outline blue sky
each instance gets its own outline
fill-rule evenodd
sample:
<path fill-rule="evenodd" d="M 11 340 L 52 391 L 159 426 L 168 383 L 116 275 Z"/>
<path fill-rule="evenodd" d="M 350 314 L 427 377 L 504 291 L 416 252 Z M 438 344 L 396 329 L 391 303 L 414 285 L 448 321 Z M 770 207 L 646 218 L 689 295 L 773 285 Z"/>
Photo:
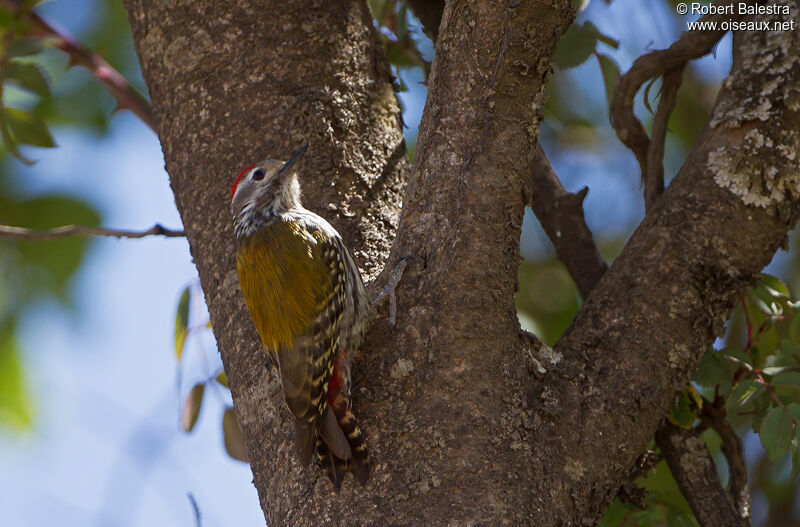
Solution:
<path fill-rule="evenodd" d="M 206 526 L 225 525 L 234 517 L 237 525 L 258 525 L 264 522 L 247 465 L 230 459 L 223 449 L 220 422 L 227 394 L 208 391 L 196 430 L 190 436 L 180 431 L 173 336 L 175 310 L 182 287 L 198 280 L 184 239 L 149 238 L 141 240 L 99 239 L 94 242 L 74 284 L 75 312 L 67 312 L 55 305 L 40 305 L 24 317 L 21 337 L 36 408 L 36 427 L 30 434 L 11 436 L 0 434 L 0 488 L 6 525 L 194 525 L 188 493 L 192 493 L 200 506 Z M 156 136 L 131 115 L 123 114 L 114 119 L 110 136 L 101 140 L 85 134 L 56 130 L 59 149 L 35 152 L 40 162 L 25 174 L 26 191 L 34 194 L 56 190 L 83 196 L 100 209 L 104 226 L 143 229 L 157 221 L 167 226 L 180 227 Z M 191 337 L 187 347 L 182 392 L 221 365 L 211 336 Z M 198 322 L 205 319 L 202 305 L 195 305 L 193 318 Z"/>

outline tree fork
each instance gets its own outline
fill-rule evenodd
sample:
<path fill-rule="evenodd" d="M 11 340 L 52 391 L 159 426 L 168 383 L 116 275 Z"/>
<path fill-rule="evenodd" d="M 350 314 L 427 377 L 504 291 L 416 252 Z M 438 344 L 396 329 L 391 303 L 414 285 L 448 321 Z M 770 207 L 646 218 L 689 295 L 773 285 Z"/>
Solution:
<path fill-rule="evenodd" d="M 554 351 L 519 332 L 514 306 L 525 179 L 532 170 L 545 84 L 556 42 L 571 21 L 569 1 L 446 2 L 413 169 L 387 273 L 401 257 L 414 256 L 397 290 L 398 318 L 393 332 L 382 319 L 371 332 L 355 372 L 355 400 L 375 462 L 374 476 L 366 490 L 347 483 L 340 497 L 296 464 L 283 402 L 270 398 L 259 343 L 237 291 L 226 189 L 241 160 L 285 154 L 304 139 L 321 149 L 304 168 L 307 205 L 332 220 L 372 275 L 383 260 L 392 237 L 405 170 L 397 107 L 366 7 L 360 2 L 241 2 L 234 6 L 203 0 L 184 5 L 167 5 L 150 0 L 126 0 L 143 71 L 151 92 L 168 169 L 206 296 L 247 444 L 256 485 L 269 525 L 581 525 L 595 522 L 691 374 L 697 360 L 719 331 L 733 304 L 782 242 L 797 216 L 796 192 L 760 194 L 762 174 L 746 162 L 752 153 L 783 175 L 787 160 L 763 151 L 756 134 L 780 137 L 779 145 L 797 149 L 798 122 L 791 89 L 773 92 L 767 121 L 758 116 L 767 84 L 752 74 L 759 50 L 785 50 L 782 66 L 800 54 L 794 34 L 746 33 L 732 79 L 718 101 L 719 112 L 688 160 L 605 276 Z M 772 89 L 796 86 L 800 68 L 777 69 L 784 78 L 770 77 Z M 740 114 L 731 109 L 746 100 L 755 101 Z M 788 174 L 780 183 L 793 192 L 796 186 Z"/>

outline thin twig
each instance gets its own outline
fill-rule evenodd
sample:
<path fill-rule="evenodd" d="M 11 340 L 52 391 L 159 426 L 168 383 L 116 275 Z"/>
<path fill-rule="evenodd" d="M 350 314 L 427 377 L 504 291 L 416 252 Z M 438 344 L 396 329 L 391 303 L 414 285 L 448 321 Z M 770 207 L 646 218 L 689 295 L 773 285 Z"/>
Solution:
<path fill-rule="evenodd" d="M 664 186 L 664 173 L 663 162 L 667 129 L 670 116 L 677 100 L 677 93 L 682 81 L 683 71 L 686 64 L 682 64 L 664 74 L 661 94 L 653 124 L 652 136 L 648 147 L 646 171 L 643 175 L 645 191 L 645 201 L 646 211 L 649 212 L 657 199 L 663 192 Z"/>
<path fill-rule="evenodd" d="M 149 236 L 185 237 L 184 231 L 168 229 L 159 224 L 155 225 L 146 231 L 138 231 L 120 230 L 74 225 L 63 226 L 47 230 L 36 230 L 19 227 L 0 225 L 0 238 L 5 238 L 30 241 L 40 241 L 75 236 L 98 236 L 122 238 L 143 238 Z"/>
<path fill-rule="evenodd" d="M 627 73 L 621 77 L 615 90 L 611 108 L 611 122 L 621 142 L 631 149 L 639 163 L 646 193 L 653 199 L 661 193 L 655 189 L 647 190 L 650 141 L 643 126 L 634 113 L 634 98 L 640 87 L 646 82 L 684 67 L 688 61 L 707 55 L 727 32 L 723 30 L 687 31 L 667 49 L 653 51 L 638 58 Z M 737 13 L 732 15 L 724 14 L 704 15 L 698 23 L 713 22 L 719 23 L 728 20 L 738 20 L 745 17 Z M 664 106 L 666 114 L 661 117 L 661 121 L 667 121 L 669 116 L 665 108 L 674 106 L 674 101 Z M 663 145 L 653 148 L 653 153 L 658 155 L 659 149 L 663 158 Z M 675 91 L 663 90 L 662 96 L 673 97 Z M 664 134 L 660 134 L 656 139 L 663 143 Z M 665 86 L 672 87 L 674 79 L 670 83 L 664 82 Z M 754 4 L 756 0 L 750 0 L 746 3 Z M 661 103 L 658 111 L 661 113 Z"/>
<path fill-rule="evenodd" d="M 742 518 L 750 518 L 750 496 L 747 471 L 744 455 L 742 441 L 729 422 L 725 413 L 725 405 L 723 397 L 717 397 L 714 402 L 703 399 L 703 407 L 699 417 L 718 434 L 721 440 L 721 449 L 728 462 L 729 470 L 730 492 L 737 511 Z"/>
<path fill-rule="evenodd" d="M 189 500 L 192 507 L 196 527 L 202 527 L 202 516 L 197 502 L 195 498 L 190 491 L 187 495 Z"/>
<path fill-rule="evenodd" d="M 117 102 L 118 109 L 128 109 L 140 118 L 148 126 L 156 132 L 156 121 L 152 108 L 146 99 L 135 90 L 122 75 L 99 55 L 82 45 L 76 38 L 63 28 L 45 20 L 38 14 L 30 10 L 24 11 L 23 3 L 18 0 L 0 0 L 0 5 L 28 19 L 33 25 L 30 34 L 26 36 L 50 39 L 56 47 L 69 55 L 70 59 L 70 65 L 77 64 L 87 68 L 99 81 L 103 83 Z"/>

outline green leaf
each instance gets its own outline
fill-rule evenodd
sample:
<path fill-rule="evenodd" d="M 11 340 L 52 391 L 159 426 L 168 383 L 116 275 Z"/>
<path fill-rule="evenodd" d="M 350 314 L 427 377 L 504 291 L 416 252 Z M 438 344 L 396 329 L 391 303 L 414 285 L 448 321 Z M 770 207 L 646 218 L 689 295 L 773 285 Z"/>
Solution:
<path fill-rule="evenodd" d="M 9 47 L 6 51 L 5 55 L 12 58 L 15 57 L 28 56 L 37 54 L 44 50 L 44 45 L 42 41 L 35 39 L 22 38 L 20 39 L 16 39 Z"/>
<path fill-rule="evenodd" d="M 764 329 L 753 347 L 751 351 L 754 357 L 752 364 L 757 367 L 763 367 L 767 358 L 772 355 L 780 351 L 780 338 L 778 330 L 773 319 L 766 323 Z"/>
<path fill-rule="evenodd" d="M 720 353 L 713 349 L 709 349 L 702 357 L 693 377 L 693 381 L 701 386 L 710 387 L 720 384 L 732 377 L 732 372 L 730 367 L 730 363 L 723 358 Z"/>
<path fill-rule="evenodd" d="M 690 385 L 679 396 L 676 406 L 668 416 L 669 421 L 676 425 L 685 429 L 691 429 L 699 411 L 702 407 L 702 398 L 694 387 Z"/>
<path fill-rule="evenodd" d="M 791 342 L 796 346 L 800 340 L 800 314 L 794 314 L 791 321 L 790 326 L 790 336 Z"/>
<path fill-rule="evenodd" d="M 181 424 L 184 431 L 188 433 L 192 431 L 198 419 L 201 408 L 205 386 L 203 383 L 197 383 L 191 390 L 184 404 L 181 420 Z"/>
<path fill-rule="evenodd" d="M 179 301 L 176 314 L 174 335 L 175 339 L 175 351 L 177 360 L 180 361 L 182 356 L 185 343 L 188 331 L 190 296 L 190 285 L 184 288 Z"/>
<path fill-rule="evenodd" d="M 735 386 L 727 402 L 727 406 L 729 413 L 733 413 L 737 409 L 742 407 L 759 395 L 764 391 L 764 385 L 753 379 L 748 379 L 750 380 L 741 381 Z"/>
<path fill-rule="evenodd" d="M 757 297 L 753 296 L 750 299 L 754 306 L 758 308 L 762 313 L 768 316 L 772 316 L 773 312 L 770 306 L 763 300 Z"/>
<path fill-rule="evenodd" d="M 758 401 L 756 407 L 756 412 L 753 416 L 752 423 L 752 427 L 753 433 L 758 434 L 760 433 L 762 423 L 767 414 L 772 407 L 772 399 L 766 392 Z"/>
<path fill-rule="evenodd" d="M 3 117 L 0 121 L 0 134 L 2 138 L 2 142 L 4 147 L 11 155 L 24 164 L 29 166 L 34 164 L 36 162 L 24 156 L 17 147 L 17 143 L 14 138 L 9 126 L 8 120 L 5 118 L 1 107 L 0 109 L 0 113 Z"/>
<path fill-rule="evenodd" d="M 772 409 L 763 420 L 759 436 L 771 462 L 775 462 L 781 458 L 788 450 L 791 442 L 794 436 L 794 426 L 791 412 L 783 408 L 778 407 Z"/>
<path fill-rule="evenodd" d="M 33 63 L 27 62 L 11 61 L 5 68 L 4 73 L 6 80 L 11 82 L 22 88 L 32 92 L 42 97 L 46 97 L 50 96 L 50 89 L 49 82 L 40 67 Z"/>
<path fill-rule="evenodd" d="M 33 409 L 23 371 L 18 344 L 13 334 L 12 328 L 9 324 L 5 329 L 0 330 L 0 425 L 19 430 L 31 429 L 33 421 Z"/>
<path fill-rule="evenodd" d="M 621 76 L 621 73 L 617 64 L 613 59 L 604 54 L 596 53 L 595 55 L 599 64 L 603 78 L 608 107 L 610 111 L 613 100 L 615 90 Z"/>
<path fill-rule="evenodd" d="M 800 472 L 800 438 L 797 434 L 791 441 L 790 447 L 791 457 L 791 469 L 790 480 L 793 480 Z"/>
<path fill-rule="evenodd" d="M 224 446 L 229 456 L 235 459 L 245 462 L 249 462 L 241 431 L 238 422 L 234 409 L 230 407 L 224 411 L 222 424 L 223 428 Z"/>
<path fill-rule="evenodd" d="M 229 386 L 226 373 L 222 370 L 215 378 L 218 383 L 227 388 L 229 388 Z"/>
<path fill-rule="evenodd" d="M 572 24 L 567 30 L 559 42 L 555 57 L 556 64 L 562 69 L 567 69 L 578 66 L 587 60 L 595 49 L 597 40 L 597 31 L 595 27 L 589 23 L 582 25 Z"/>
<path fill-rule="evenodd" d="M 780 341 L 778 348 L 780 354 L 785 355 L 791 355 L 795 353 L 795 347 L 789 339 L 783 338 Z"/>
<path fill-rule="evenodd" d="M 752 369 L 751 363 L 752 359 L 747 353 L 740 349 L 736 347 L 730 347 L 723 350 L 724 355 L 728 358 L 739 364 L 747 367 L 747 369 Z"/>
<path fill-rule="evenodd" d="M 16 141 L 19 143 L 46 148 L 51 148 L 56 146 L 53 138 L 45 122 L 35 115 L 29 112 L 13 108 L 5 108 L 4 113 L 6 121 Z"/>
<path fill-rule="evenodd" d="M 795 402 L 800 402 L 800 386 L 788 384 L 782 384 L 778 385 L 774 385 L 773 390 L 776 396 L 782 403 L 787 404 Z"/>
<path fill-rule="evenodd" d="M 763 368 L 762 371 L 763 374 L 773 376 L 771 375 L 776 375 L 794 368 L 794 366 L 782 365 L 784 366 L 772 366 Z"/>
<path fill-rule="evenodd" d="M 763 273 L 761 275 L 761 280 L 759 286 L 772 296 L 776 298 L 789 298 L 791 297 L 789 289 L 787 285 L 777 277 Z"/>
<path fill-rule="evenodd" d="M 412 67 L 419 64 L 417 58 L 412 50 L 400 43 L 388 41 L 390 42 L 386 42 L 385 51 L 388 62 L 398 67 Z"/>
<path fill-rule="evenodd" d="M 775 385 L 789 385 L 800 386 L 800 372 L 796 371 L 784 371 L 776 375 L 771 379 L 771 383 Z M 766 369 L 764 371 L 766 374 Z"/>

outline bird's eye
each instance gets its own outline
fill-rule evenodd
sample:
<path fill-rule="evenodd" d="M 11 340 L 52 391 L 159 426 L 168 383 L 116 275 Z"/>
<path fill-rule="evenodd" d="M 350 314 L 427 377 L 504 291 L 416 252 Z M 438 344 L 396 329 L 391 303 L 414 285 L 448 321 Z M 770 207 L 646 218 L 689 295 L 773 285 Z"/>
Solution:
<path fill-rule="evenodd" d="M 263 180 L 266 174 L 265 170 L 262 168 L 258 168 L 253 171 L 251 178 L 251 180 L 256 181 L 258 181 Z"/>

